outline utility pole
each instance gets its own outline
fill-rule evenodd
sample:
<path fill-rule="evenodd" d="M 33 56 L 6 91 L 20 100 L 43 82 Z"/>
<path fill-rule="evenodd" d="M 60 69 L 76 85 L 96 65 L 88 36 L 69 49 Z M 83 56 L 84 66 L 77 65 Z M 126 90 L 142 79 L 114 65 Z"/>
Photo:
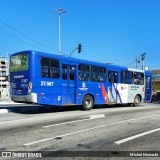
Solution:
<path fill-rule="evenodd" d="M 66 12 L 67 11 L 61 8 L 57 9 L 54 10 L 58 13 L 58 53 L 60 56 L 61 52 L 61 21 L 60 16 L 61 14 Z"/>

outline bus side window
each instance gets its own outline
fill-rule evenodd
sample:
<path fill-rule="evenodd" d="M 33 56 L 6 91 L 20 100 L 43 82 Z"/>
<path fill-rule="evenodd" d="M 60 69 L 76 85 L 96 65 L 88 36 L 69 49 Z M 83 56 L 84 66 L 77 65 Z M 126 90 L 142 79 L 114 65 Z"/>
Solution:
<path fill-rule="evenodd" d="M 83 72 L 79 72 L 78 77 L 79 80 L 84 80 L 84 77 Z"/>
<path fill-rule="evenodd" d="M 121 83 L 125 83 L 125 71 L 122 70 L 121 73 Z"/>
<path fill-rule="evenodd" d="M 70 69 L 70 80 L 74 80 L 75 78 L 75 67 L 71 66 Z"/>
<path fill-rule="evenodd" d="M 108 82 L 113 83 L 117 83 L 118 81 L 118 73 L 114 71 L 108 71 Z"/>
<path fill-rule="evenodd" d="M 114 75 L 114 81 L 112 82 L 117 83 L 118 81 L 118 73 L 115 72 Z"/>
<path fill-rule="evenodd" d="M 49 59 L 47 58 L 42 58 L 41 61 L 41 76 L 45 78 L 48 78 L 49 74 Z"/>
<path fill-rule="evenodd" d="M 126 84 L 133 84 L 133 72 L 129 71 L 125 71 L 124 82 Z"/>
<path fill-rule="evenodd" d="M 50 78 L 57 78 L 55 79 L 59 78 L 60 74 L 59 76 L 59 61 L 54 59 L 50 59 Z"/>
<path fill-rule="evenodd" d="M 106 68 L 102 67 L 98 67 L 97 70 L 98 70 L 97 75 L 98 81 L 103 82 L 107 81 L 106 80 Z"/>
<path fill-rule="evenodd" d="M 139 85 L 143 85 L 144 83 L 144 74 L 142 73 L 134 72 L 134 84 Z"/>
<path fill-rule="evenodd" d="M 90 69 L 89 65 L 83 64 L 79 64 L 78 69 L 78 79 L 82 81 L 88 81 L 90 78 L 90 73 L 89 75 Z"/>
<path fill-rule="evenodd" d="M 63 64 L 62 69 L 62 79 L 65 79 L 66 81 L 67 77 L 67 66 L 64 66 Z"/>
<path fill-rule="evenodd" d="M 59 61 L 54 59 L 44 58 L 42 58 L 41 61 L 41 76 L 45 78 L 59 78 Z"/>
<path fill-rule="evenodd" d="M 97 77 L 98 79 L 97 74 L 97 70 L 96 66 L 91 66 L 91 81 L 95 82 L 98 81 Z"/>

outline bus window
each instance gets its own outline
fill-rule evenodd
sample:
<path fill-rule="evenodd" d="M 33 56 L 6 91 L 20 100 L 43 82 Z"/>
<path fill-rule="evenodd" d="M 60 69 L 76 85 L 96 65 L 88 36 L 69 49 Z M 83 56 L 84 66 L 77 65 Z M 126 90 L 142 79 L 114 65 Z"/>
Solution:
<path fill-rule="evenodd" d="M 114 71 L 108 71 L 108 82 L 111 83 L 118 83 L 118 73 Z"/>
<path fill-rule="evenodd" d="M 90 79 L 89 76 L 89 71 L 90 71 L 89 69 L 89 65 L 81 64 L 79 64 L 78 71 L 78 78 L 79 80 L 88 81 Z"/>
<path fill-rule="evenodd" d="M 96 81 L 101 82 L 105 82 L 106 80 L 106 68 L 102 67 L 95 66 L 91 66 L 91 81 L 98 82 Z"/>
<path fill-rule="evenodd" d="M 59 78 L 59 61 L 54 59 L 50 59 L 50 78 Z"/>
<path fill-rule="evenodd" d="M 135 72 L 134 73 L 134 84 L 139 85 L 143 85 L 144 83 L 144 74 L 143 73 Z"/>
<path fill-rule="evenodd" d="M 55 60 L 56 59 L 42 58 L 41 61 L 41 76 L 45 78 L 59 78 L 59 61 Z"/>
<path fill-rule="evenodd" d="M 97 67 L 97 78 L 99 82 L 105 82 L 106 80 L 106 68 L 102 67 Z"/>
<path fill-rule="evenodd" d="M 127 84 L 133 84 L 133 72 L 129 71 L 125 71 L 124 74 L 124 83 Z"/>
<path fill-rule="evenodd" d="M 96 68 L 95 66 L 91 66 L 91 81 L 98 81 L 97 77 Z"/>
<path fill-rule="evenodd" d="M 70 67 L 69 71 L 70 73 L 70 80 L 74 80 L 75 78 L 75 67 L 71 66 Z"/>
<path fill-rule="evenodd" d="M 67 79 L 67 66 L 64 66 L 63 64 L 62 69 L 62 79 L 68 80 Z"/>
<path fill-rule="evenodd" d="M 49 77 L 49 59 L 45 58 L 42 58 L 41 61 L 41 76 L 47 78 Z"/>

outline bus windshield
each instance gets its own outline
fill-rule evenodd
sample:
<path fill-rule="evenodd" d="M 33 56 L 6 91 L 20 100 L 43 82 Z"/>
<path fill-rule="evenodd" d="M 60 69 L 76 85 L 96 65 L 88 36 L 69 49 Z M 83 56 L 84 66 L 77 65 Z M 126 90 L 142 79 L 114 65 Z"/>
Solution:
<path fill-rule="evenodd" d="M 19 55 L 15 55 L 11 57 L 11 61 L 10 66 L 11 64 L 10 68 L 10 71 L 13 72 L 21 71 L 28 70 L 29 64 L 29 55 L 27 54 L 17 54 Z"/>

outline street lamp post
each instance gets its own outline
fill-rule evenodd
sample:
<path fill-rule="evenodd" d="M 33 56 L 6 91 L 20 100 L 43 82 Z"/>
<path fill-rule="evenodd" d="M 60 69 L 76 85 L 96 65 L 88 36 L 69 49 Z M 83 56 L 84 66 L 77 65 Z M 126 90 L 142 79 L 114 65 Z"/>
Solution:
<path fill-rule="evenodd" d="M 60 19 L 61 21 L 60 16 L 61 14 L 66 12 L 67 11 L 61 8 L 57 9 L 54 10 L 58 13 L 58 53 L 60 56 L 61 52 L 61 22 Z"/>

